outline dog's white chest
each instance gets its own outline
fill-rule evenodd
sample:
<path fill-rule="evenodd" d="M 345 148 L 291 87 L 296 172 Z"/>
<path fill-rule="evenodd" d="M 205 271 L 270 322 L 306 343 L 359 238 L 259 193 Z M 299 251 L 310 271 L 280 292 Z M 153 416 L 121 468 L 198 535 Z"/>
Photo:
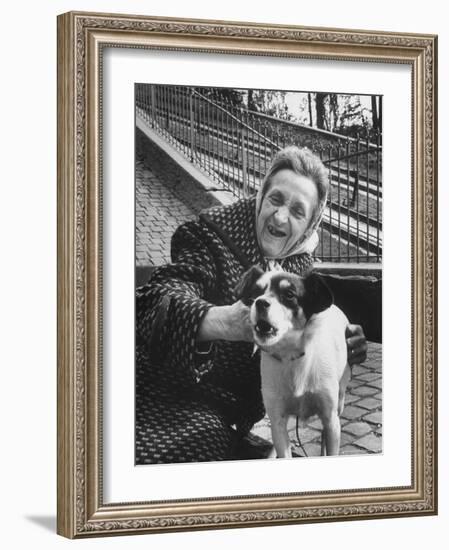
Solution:
<path fill-rule="evenodd" d="M 306 359 L 301 359 L 291 364 L 281 363 L 267 354 L 263 354 L 261 364 L 262 392 L 265 405 L 268 410 L 275 408 L 281 415 L 297 415 L 304 419 L 314 414 L 316 400 L 321 388 L 314 375 L 308 367 Z"/>
<path fill-rule="evenodd" d="M 302 336 L 300 353 L 298 357 L 292 360 L 291 355 L 280 347 L 276 352 L 277 358 L 264 352 L 261 356 L 261 371 L 263 399 L 267 410 L 276 411 L 277 416 L 296 415 L 303 419 L 318 413 L 325 403 L 336 401 L 338 394 L 338 386 L 347 362 L 346 345 L 344 334 L 344 324 L 347 320 L 337 307 L 333 306 L 317 317 L 316 322 L 311 322 Z M 340 325 L 337 330 L 333 330 L 335 324 Z"/>

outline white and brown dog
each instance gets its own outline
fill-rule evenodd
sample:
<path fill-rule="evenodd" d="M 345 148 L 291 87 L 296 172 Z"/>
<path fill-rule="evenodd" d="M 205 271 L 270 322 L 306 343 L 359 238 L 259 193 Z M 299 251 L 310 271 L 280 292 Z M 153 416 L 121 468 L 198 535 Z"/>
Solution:
<path fill-rule="evenodd" d="M 345 336 L 348 320 L 342 311 L 334 305 L 331 291 L 319 276 L 313 273 L 304 278 L 282 271 L 263 272 L 259 267 L 253 267 L 245 275 L 237 291 L 242 301 L 251 307 L 250 316 L 255 342 L 261 350 L 262 393 L 265 407 L 270 420 L 274 447 L 278 458 L 292 456 L 287 427 L 288 416 L 295 415 L 302 421 L 317 414 L 323 423 L 323 432 L 321 454 L 334 455 L 339 453 L 341 428 L 339 417 L 343 409 L 346 387 L 350 377 Z"/>

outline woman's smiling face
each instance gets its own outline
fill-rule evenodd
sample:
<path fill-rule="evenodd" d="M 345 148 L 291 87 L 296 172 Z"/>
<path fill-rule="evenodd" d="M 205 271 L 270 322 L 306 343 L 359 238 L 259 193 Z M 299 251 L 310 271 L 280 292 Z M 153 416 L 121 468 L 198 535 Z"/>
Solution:
<path fill-rule="evenodd" d="M 298 174 L 289 169 L 282 169 L 273 175 L 262 202 L 256 225 L 258 240 L 263 253 L 267 257 L 275 258 L 286 255 L 308 228 L 312 219 L 314 211 L 318 203 L 318 191 L 314 182 L 309 178 Z"/>

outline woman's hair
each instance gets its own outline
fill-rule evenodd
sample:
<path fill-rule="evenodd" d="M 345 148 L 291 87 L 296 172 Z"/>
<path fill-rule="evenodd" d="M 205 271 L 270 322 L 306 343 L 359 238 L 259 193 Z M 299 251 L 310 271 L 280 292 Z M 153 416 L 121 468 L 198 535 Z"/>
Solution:
<path fill-rule="evenodd" d="M 261 197 L 262 199 L 270 187 L 271 179 L 278 171 L 285 169 L 289 169 L 301 176 L 307 177 L 315 183 L 318 193 L 318 202 L 321 203 L 327 196 L 329 189 L 329 178 L 328 171 L 319 157 L 306 148 L 301 148 L 293 145 L 286 147 L 278 152 L 275 156 L 269 169 L 262 182 L 261 189 Z"/>

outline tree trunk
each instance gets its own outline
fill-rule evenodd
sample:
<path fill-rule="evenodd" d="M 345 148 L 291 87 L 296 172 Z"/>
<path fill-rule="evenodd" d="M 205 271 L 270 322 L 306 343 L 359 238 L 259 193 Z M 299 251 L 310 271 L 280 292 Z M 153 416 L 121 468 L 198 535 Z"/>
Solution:
<path fill-rule="evenodd" d="M 316 93 L 316 124 L 319 129 L 325 129 L 325 101 L 327 94 L 323 93 Z"/>
<path fill-rule="evenodd" d="M 257 107 L 254 101 L 254 90 L 250 89 L 248 91 L 248 109 L 252 111 L 257 111 Z"/>
<path fill-rule="evenodd" d="M 329 129 L 333 132 L 335 132 L 337 127 L 338 119 L 338 101 L 337 94 L 330 94 L 329 99 L 329 111 L 330 109 L 329 118 L 331 123 L 331 127 Z"/>
<path fill-rule="evenodd" d="M 383 125 L 382 118 L 382 110 L 383 100 L 382 96 L 379 96 L 379 110 L 378 121 L 378 125 L 380 136 L 382 136 L 382 123 Z"/>
<path fill-rule="evenodd" d="M 377 96 L 373 95 L 371 97 L 372 116 L 373 124 L 373 128 L 375 132 L 379 131 L 379 119 L 377 105 Z"/>

